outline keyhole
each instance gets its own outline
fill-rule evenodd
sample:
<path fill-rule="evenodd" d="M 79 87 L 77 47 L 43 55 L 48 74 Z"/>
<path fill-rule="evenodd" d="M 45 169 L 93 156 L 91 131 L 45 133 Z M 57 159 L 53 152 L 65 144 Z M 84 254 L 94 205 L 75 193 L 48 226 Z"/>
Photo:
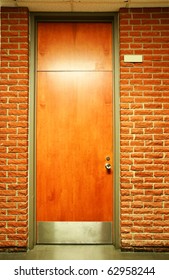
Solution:
<path fill-rule="evenodd" d="M 109 161 L 110 161 L 110 156 L 106 156 L 106 160 Z"/>

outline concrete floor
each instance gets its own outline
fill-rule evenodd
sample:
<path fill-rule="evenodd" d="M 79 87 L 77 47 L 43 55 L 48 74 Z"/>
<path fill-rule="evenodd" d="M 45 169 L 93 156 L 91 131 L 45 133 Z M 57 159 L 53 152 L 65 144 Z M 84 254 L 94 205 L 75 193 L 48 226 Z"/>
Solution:
<path fill-rule="evenodd" d="M 0 253 L 0 260 L 169 260 L 169 253 L 141 252 L 121 252 L 120 250 L 116 250 L 112 245 L 58 245 L 36 245 L 34 249 L 27 252 L 9 253 Z"/>

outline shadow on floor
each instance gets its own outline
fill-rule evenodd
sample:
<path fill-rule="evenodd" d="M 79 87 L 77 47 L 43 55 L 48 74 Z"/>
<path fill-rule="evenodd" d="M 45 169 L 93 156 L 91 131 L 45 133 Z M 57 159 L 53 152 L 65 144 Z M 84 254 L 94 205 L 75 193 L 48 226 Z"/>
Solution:
<path fill-rule="evenodd" d="M 37 245 L 31 250 L 27 252 L 9 253 L 0 253 L 0 260 L 169 260 L 169 253 L 145 252 L 121 252 L 120 250 L 116 250 L 112 245 Z"/>

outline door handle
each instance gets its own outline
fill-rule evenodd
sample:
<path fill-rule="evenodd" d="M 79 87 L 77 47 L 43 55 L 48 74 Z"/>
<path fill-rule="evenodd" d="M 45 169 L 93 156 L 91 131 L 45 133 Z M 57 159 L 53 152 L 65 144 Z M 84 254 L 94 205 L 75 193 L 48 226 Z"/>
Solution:
<path fill-rule="evenodd" d="M 105 166 L 106 169 L 109 170 L 111 169 L 111 164 L 110 163 L 106 163 Z"/>

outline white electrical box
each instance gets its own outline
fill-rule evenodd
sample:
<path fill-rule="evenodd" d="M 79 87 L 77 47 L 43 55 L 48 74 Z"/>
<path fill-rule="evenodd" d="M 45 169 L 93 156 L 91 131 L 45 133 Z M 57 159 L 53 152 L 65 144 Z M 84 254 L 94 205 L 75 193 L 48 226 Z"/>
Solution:
<path fill-rule="evenodd" d="M 124 62 L 143 62 L 143 56 L 141 55 L 124 55 Z"/>

